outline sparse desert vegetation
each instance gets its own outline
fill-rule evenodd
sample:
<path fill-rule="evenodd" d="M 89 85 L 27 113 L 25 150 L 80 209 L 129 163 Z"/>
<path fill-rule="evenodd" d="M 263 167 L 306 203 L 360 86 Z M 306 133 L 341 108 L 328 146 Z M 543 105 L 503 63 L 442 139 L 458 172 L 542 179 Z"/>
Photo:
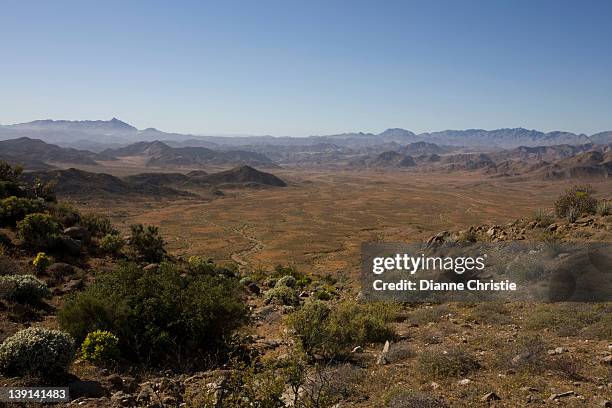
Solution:
<path fill-rule="evenodd" d="M 290 181 L 288 188 L 273 190 L 241 190 L 219 199 L 200 202 L 180 199 L 162 203 L 117 202 L 110 213 L 101 200 L 97 205 L 68 204 L 55 198 L 50 187 L 36 189 L 20 179 L 19 172 L 5 166 L 6 183 L 23 186 L 18 189 L 7 187 L 2 202 L 3 223 L 0 280 L 5 351 L 0 350 L 1 372 L 10 384 L 36 384 L 53 372 L 59 384 L 69 383 L 74 397 L 85 406 L 136 406 L 251 407 L 462 407 L 465 401 L 500 406 L 523 406 L 527 401 L 600 402 L 610 398 L 609 343 L 612 337 L 609 304 L 529 304 L 524 302 L 411 304 L 361 302 L 358 295 L 358 242 L 372 240 L 425 241 L 433 235 L 458 242 L 498 242 L 506 240 L 533 240 L 559 252 L 563 239 L 602 240 L 610 236 L 610 220 L 604 207 L 611 187 L 601 183 L 567 190 L 562 184 L 505 184 L 489 180 L 485 186 L 472 176 L 433 175 L 401 180 L 386 173 L 349 173 L 330 176 L 324 172 L 301 174 L 285 170 L 277 172 Z M 63 336 L 57 358 L 44 367 L 20 359 L 21 346 L 14 345 L 28 324 L 47 331 L 31 346 L 44 351 L 48 336 Z M 96 391 L 81 389 L 88 380 L 97 383 Z M 325 204 L 334 202 L 335 211 L 329 212 Z M 577 208 L 575 216 L 568 217 L 568 208 Z"/>

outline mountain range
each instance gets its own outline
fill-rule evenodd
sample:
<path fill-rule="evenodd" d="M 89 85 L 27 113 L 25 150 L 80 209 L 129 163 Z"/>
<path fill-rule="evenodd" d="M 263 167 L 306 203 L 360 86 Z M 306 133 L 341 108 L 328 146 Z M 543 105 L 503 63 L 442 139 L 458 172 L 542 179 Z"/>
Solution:
<path fill-rule="evenodd" d="M 419 134 L 400 128 L 391 128 L 377 134 L 360 132 L 329 135 L 302 137 L 245 136 L 235 137 L 213 136 L 197 136 L 190 134 L 169 133 L 152 128 L 140 130 L 131 125 L 116 118 L 109 120 L 76 121 L 56 120 L 38 120 L 30 122 L 10 125 L 0 125 L 0 140 L 28 137 L 65 146 L 102 150 L 105 145 L 125 145 L 140 141 L 171 141 L 180 145 L 172 147 L 188 147 L 224 148 L 240 146 L 268 145 L 279 146 L 304 146 L 329 143 L 335 145 L 356 148 L 392 143 L 405 144 L 417 142 L 427 142 L 439 145 L 473 147 L 493 149 L 512 148 L 520 146 L 539 146 L 568 144 L 575 145 L 591 143 L 607 144 L 612 142 L 612 130 L 590 135 L 560 131 L 546 132 L 521 128 L 510 128 L 490 130 L 479 129 L 449 130 Z"/>

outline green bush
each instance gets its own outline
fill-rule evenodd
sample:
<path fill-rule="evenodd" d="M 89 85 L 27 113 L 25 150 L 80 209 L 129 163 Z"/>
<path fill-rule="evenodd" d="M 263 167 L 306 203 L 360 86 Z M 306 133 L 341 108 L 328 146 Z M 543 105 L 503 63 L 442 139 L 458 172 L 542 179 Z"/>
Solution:
<path fill-rule="evenodd" d="M 55 219 L 59 222 L 61 226 L 66 227 L 70 227 L 74 226 L 80 222 L 81 216 L 79 210 L 69 204 L 65 203 L 56 203 L 49 206 L 49 210 Z"/>
<path fill-rule="evenodd" d="M 84 214 L 86 215 L 81 215 L 79 223 L 80 225 L 88 230 L 92 237 L 103 237 L 107 235 L 117 235 L 118 231 L 113 227 L 111 221 L 106 217 L 102 215 L 96 214 Z"/>
<path fill-rule="evenodd" d="M 43 252 L 39 252 L 36 256 L 32 262 L 37 271 L 41 273 L 45 272 L 48 267 L 53 263 L 53 258 L 50 257 Z"/>
<path fill-rule="evenodd" d="M 125 245 L 125 240 L 121 236 L 112 234 L 107 234 L 101 239 L 99 243 L 99 247 L 100 251 L 104 254 L 115 256 L 120 255 Z"/>
<path fill-rule="evenodd" d="M 295 288 L 296 286 L 296 280 L 293 276 L 289 275 L 287 275 L 282 277 L 276 282 L 275 286 L 276 288 L 283 287 Z"/>
<path fill-rule="evenodd" d="M 20 331 L 5 340 L 0 346 L 0 371 L 7 375 L 44 377 L 48 377 L 66 372 L 74 358 L 74 342 L 70 335 L 60 331 L 31 327 Z"/>
<path fill-rule="evenodd" d="M 15 227 L 19 221 L 23 220 L 28 215 L 34 213 L 39 213 L 45 211 L 45 205 L 43 201 L 35 199 L 21 198 L 11 196 L 0 201 L 0 227 Z"/>
<path fill-rule="evenodd" d="M 221 275 L 214 276 L 203 274 L 183 274 L 174 264 L 162 263 L 155 272 L 147 272 L 133 264 L 125 264 L 115 270 L 99 276 L 95 283 L 66 303 L 57 316 L 61 327 L 73 335 L 78 341 L 82 341 L 89 332 L 96 330 L 107 330 L 117 335 L 122 356 L 129 360 L 143 364 L 181 363 L 180 359 L 190 357 L 195 363 L 198 356 L 206 357 L 202 351 L 211 351 L 224 343 L 225 337 L 244 322 L 247 308 L 240 298 L 241 289 L 237 279 Z"/>
<path fill-rule="evenodd" d="M 85 360 L 97 364 L 107 364 L 118 360 L 120 354 L 118 345 L 120 340 L 115 335 L 110 332 L 101 330 L 96 330 L 88 334 L 82 344 L 81 349 L 81 357 Z"/>
<path fill-rule="evenodd" d="M 44 282 L 32 275 L 4 275 L 0 277 L 0 297 L 22 303 L 36 303 L 41 301 L 42 299 L 50 296 L 50 290 Z"/>
<path fill-rule="evenodd" d="M 320 289 L 314 292 L 314 298 L 318 300 L 324 301 L 328 301 L 332 299 L 334 297 L 333 296 L 328 290 L 324 289 Z"/>
<path fill-rule="evenodd" d="M 555 211 L 557 216 L 561 218 L 570 217 L 575 219 L 584 214 L 594 214 L 597 206 L 597 199 L 592 196 L 594 191 L 590 185 L 576 185 L 569 189 L 555 201 Z"/>
<path fill-rule="evenodd" d="M 194 273 L 214 273 L 216 265 L 211 261 L 213 260 L 206 259 L 200 256 L 191 256 L 188 261 L 189 270 Z"/>
<path fill-rule="evenodd" d="M 53 243 L 55 239 L 60 233 L 60 229 L 58 224 L 49 214 L 34 213 L 26 216 L 23 220 L 18 222 L 17 227 L 19 236 L 23 239 L 25 245 L 34 249 L 44 249 L 50 247 Z"/>
<path fill-rule="evenodd" d="M 314 301 L 306 305 L 300 310 L 289 316 L 288 323 L 293 330 L 304 352 L 310 355 L 319 354 L 328 358 L 342 357 L 354 347 L 370 342 L 381 342 L 393 338 L 395 333 L 387 324 L 395 319 L 396 311 L 394 307 L 385 303 L 360 304 L 353 302 L 344 302 L 332 307 L 322 301 Z"/>
<path fill-rule="evenodd" d="M 272 289 L 268 290 L 265 294 L 265 298 L 267 302 L 276 304 L 280 305 L 295 306 L 299 305 L 299 299 L 298 294 L 296 290 L 287 286 L 276 286 Z"/>
<path fill-rule="evenodd" d="M 420 374 L 425 378 L 440 378 L 464 376 L 480 367 L 479 363 L 471 355 L 464 351 L 458 348 L 444 352 L 440 350 L 427 350 L 419 354 L 417 358 L 417 367 Z"/>
<path fill-rule="evenodd" d="M 166 254 L 165 243 L 162 237 L 160 236 L 158 227 L 152 226 L 144 226 L 141 224 L 135 224 L 130 226 L 131 234 L 129 244 L 133 251 L 135 259 L 140 261 L 156 263 L 162 261 Z"/>

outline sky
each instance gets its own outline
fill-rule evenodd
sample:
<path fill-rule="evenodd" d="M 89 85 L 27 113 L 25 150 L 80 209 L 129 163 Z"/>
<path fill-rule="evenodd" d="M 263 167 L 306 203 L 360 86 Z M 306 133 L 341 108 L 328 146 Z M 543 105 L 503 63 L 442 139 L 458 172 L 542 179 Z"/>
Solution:
<path fill-rule="evenodd" d="M 298 136 L 359 131 L 379 133 L 387 128 L 400 127 L 419 132 L 449 129 L 521 127 L 546 131 L 561 130 L 590 134 L 612 128 L 612 1 L 517 0 L 449 1 L 313 1 L 61 1 L 0 0 L 0 124 L 8 124 L 40 119 L 108 119 L 116 117 L 140 128 L 154 127 L 166 131 L 211 135 L 260 134 Z"/>

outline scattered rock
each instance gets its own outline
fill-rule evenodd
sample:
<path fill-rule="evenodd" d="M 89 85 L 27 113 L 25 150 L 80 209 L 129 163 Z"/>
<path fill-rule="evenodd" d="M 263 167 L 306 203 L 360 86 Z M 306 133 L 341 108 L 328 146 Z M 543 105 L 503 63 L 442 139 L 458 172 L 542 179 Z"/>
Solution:
<path fill-rule="evenodd" d="M 89 231 L 85 228 L 76 226 L 74 227 L 70 227 L 63 230 L 63 234 L 73 239 L 74 239 L 86 242 L 90 240 L 91 236 Z"/>
<path fill-rule="evenodd" d="M 551 401 L 553 401 L 558 400 L 562 398 L 571 396 L 575 395 L 575 392 L 573 391 L 568 391 L 566 392 L 554 394 L 551 394 L 549 398 L 547 398 Z"/>
<path fill-rule="evenodd" d="M 467 385 L 471 383 L 471 380 L 466 378 L 467 379 L 462 379 L 457 382 L 458 385 Z"/>
<path fill-rule="evenodd" d="M 81 241 L 76 240 L 66 236 L 60 236 L 56 238 L 54 245 L 56 250 L 61 251 L 68 254 L 72 256 L 79 256 L 81 251 L 82 245 Z"/>
<path fill-rule="evenodd" d="M 565 348 L 561 347 L 556 347 L 558 348 L 552 349 L 547 351 L 548 355 L 556 355 L 561 354 L 567 351 Z"/>
<path fill-rule="evenodd" d="M 155 263 L 153 263 L 146 265 L 143 269 L 143 271 L 149 272 L 153 272 L 157 270 L 159 268 L 159 264 Z"/>
<path fill-rule="evenodd" d="M 261 289 L 260 288 L 255 282 L 252 282 L 247 285 L 248 290 L 252 293 L 256 295 L 258 295 L 261 293 Z"/>
<path fill-rule="evenodd" d="M 78 380 L 73 382 L 68 385 L 69 391 L 70 396 L 74 398 L 83 397 L 94 398 L 98 398 L 103 397 L 107 395 L 107 390 L 103 387 L 101 383 L 96 381 L 84 381 Z"/>
<path fill-rule="evenodd" d="M 106 378 L 107 382 L 111 385 L 113 389 L 118 390 L 122 390 L 123 386 L 123 380 L 119 375 L 115 374 L 111 374 Z"/>
<path fill-rule="evenodd" d="M 52 278 L 52 279 L 56 284 L 62 282 L 65 278 L 74 274 L 76 269 L 71 265 L 65 263 L 57 262 L 59 263 L 54 263 L 48 267 L 45 273 Z"/>
<path fill-rule="evenodd" d="M 62 286 L 61 290 L 66 293 L 73 292 L 81 289 L 84 287 L 84 283 L 82 279 L 72 279 L 66 283 Z"/>
<path fill-rule="evenodd" d="M 383 349 L 377 360 L 376 364 L 380 365 L 384 365 L 388 364 L 388 360 L 387 357 L 389 350 L 390 346 L 390 342 L 387 340 L 384 345 Z"/>
<path fill-rule="evenodd" d="M 111 401 L 115 406 L 126 407 L 131 407 L 135 405 L 135 401 L 133 395 L 129 394 L 126 393 L 122 391 L 118 391 L 111 396 Z"/>
<path fill-rule="evenodd" d="M 501 400 L 501 399 L 495 392 L 491 392 L 486 394 L 480 399 L 482 402 L 489 402 L 497 400 Z"/>

